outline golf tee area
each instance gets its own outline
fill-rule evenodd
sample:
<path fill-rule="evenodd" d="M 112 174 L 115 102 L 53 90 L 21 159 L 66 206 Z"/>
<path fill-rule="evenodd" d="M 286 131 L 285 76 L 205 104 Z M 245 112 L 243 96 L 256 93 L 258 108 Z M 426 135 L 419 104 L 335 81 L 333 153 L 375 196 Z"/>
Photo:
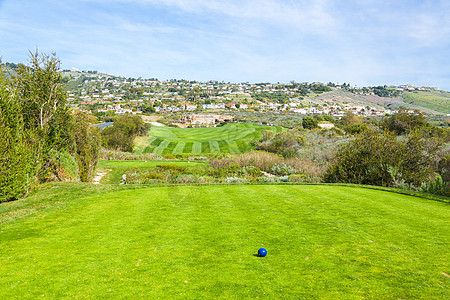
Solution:
<path fill-rule="evenodd" d="M 22 200 L 0 204 L 0 299 L 56 299 L 60 298 L 83 299 L 203 299 L 245 299 L 249 298 L 290 299 L 450 299 L 449 204 L 419 197 L 357 186 L 323 185 L 177 185 L 169 186 L 97 185 L 78 183 L 49 183 Z M 267 257 L 257 256 L 260 248 L 267 248 Z"/>

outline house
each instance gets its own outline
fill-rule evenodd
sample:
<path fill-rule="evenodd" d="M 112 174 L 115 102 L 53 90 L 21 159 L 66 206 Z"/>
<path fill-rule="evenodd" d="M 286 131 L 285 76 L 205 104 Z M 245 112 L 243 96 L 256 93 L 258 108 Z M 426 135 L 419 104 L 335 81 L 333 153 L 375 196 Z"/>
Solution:
<path fill-rule="evenodd" d="M 319 123 L 318 126 L 323 129 L 327 129 L 329 130 L 334 127 L 335 127 L 335 125 L 330 123 Z"/>
<path fill-rule="evenodd" d="M 231 122 L 233 117 L 229 116 L 219 115 L 207 115 L 193 114 L 191 115 L 182 115 L 180 118 L 181 123 L 195 125 L 211 125 L 218 124 L 222 122 Z"/>

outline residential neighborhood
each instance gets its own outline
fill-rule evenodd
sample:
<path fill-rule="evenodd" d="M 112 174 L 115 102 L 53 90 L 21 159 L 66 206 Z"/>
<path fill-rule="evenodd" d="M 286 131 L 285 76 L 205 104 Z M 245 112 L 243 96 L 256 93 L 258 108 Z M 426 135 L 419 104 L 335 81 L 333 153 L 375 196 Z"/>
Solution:
<path fill-rule="evenodd" d="M 339 85 L 332 83 L 299 83 L 292 81 L 288 83 L 237 83 L 210 81 L 202 82 L 175 79 L 163 81 L 155 78 L 148 79 L 119 77 L 92 71 L 80 71 L 74 68 L 63 72 L 67 82 L 69 96 L 68 101 L 74 109 L 88 112 L 98 115 L 109 115 L 129 113 L 136 114 L 149 113 L 198 112 L 244 111 L 281 112 L 308 115 L 320 114 L 341 117 L 348 111 L 364 116 L 382 116 L 396 113 L 398 108 L 391 108 L 387 105 L 383 105 L 380 101 L 369 101 L 374 97 L 382 99 L 396 99 L 403 91 L 437 89 L 421 87 L 417 88 L 410 85 L 382 87 L 369 87 L 357 88 L 345 83 Z"/>

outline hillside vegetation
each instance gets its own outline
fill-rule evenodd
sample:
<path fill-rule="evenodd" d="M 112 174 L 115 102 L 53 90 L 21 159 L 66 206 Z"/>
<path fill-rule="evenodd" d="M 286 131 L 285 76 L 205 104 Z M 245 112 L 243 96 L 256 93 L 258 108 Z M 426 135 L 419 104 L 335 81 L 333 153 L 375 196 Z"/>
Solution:
<path fill-rule="evenodd" d="M 415 91 L 413 92 L 404 92 L 403 97 L 405 102 L 430 109 L 448 114 L 450 113 L 450 92 L 444 91 Z"/>
<path fill-rule="evenodd" d="M 107 185 L 95 188 L 87 184 L 60 183 L 47 185 L 27 199 L 2 204 L 0 240 L 0 253 L 2 260 L 0 271 L 0 295 L 1 299 L 22 298 L 172 298 L 176 297 L 199 298 L 314 298 L 359 299 L 363 298 L 424 299 L 445 299 L 449 297 L 449 232 L 446 228 L 450 217 L 448 205 L 416 197 L 358 187 L 313 185 L 181 186 L 146 188 L 121 188 Z M 266 258 L 260 258 L 255 255 L 261 246 L 269 250 Z"/>

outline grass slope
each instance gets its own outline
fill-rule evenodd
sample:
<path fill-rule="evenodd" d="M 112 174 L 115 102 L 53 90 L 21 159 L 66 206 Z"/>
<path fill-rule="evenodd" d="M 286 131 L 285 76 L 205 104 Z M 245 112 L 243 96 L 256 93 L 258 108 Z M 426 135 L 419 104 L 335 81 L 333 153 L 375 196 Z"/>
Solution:
<path fill-rule="evenodd" d="M 403 97 L 405 102 L 427 108 L 435 110 L 440 112 L 450 114 L 450 92 L 442 91 L 415 91 L 413 92 L 404 92 Z"/>
<path fill-rule="evenodd" d="M 449 205 L 394 193 L 354 187 L 313 185 L 305 186 L 280 185 L 248 186 L 178 186 L 137 189 L 115 186 L 94 187 L 84 184 L 52 184 L 30 197 L 15 203 L 2 203 L 0 239 L 0 298 L 166 298 L 266 298 L 403 299 L 412 298 L 449 299 L 450 269 L 449 240 Z M 37 206 L 50 198 L 59 203 L 18 219 L 4 218 L 6 213 L 20 209 L 23 202 Z M 260 247 L 268 248 L 268 256 L 262 259 L 254 255 Z"/>
<path fill-rule="evenodd" d="M 279 132 L 286 129 L 276 126 L 271 127 L 263 126 L 252 123 L 230 123 L 221 127 L 201 128 L 183 128 L 161 127 L 152 127 L 149 133 L 150 137 L 141 137 L 136 140 L 136 153 L 143 153 L 169 154 L 190 153 L 240 153 L 250 151 L 252 147 L 251 141 L 260 137 L 263 130 L 271 130 L 275 132 Z"/>

